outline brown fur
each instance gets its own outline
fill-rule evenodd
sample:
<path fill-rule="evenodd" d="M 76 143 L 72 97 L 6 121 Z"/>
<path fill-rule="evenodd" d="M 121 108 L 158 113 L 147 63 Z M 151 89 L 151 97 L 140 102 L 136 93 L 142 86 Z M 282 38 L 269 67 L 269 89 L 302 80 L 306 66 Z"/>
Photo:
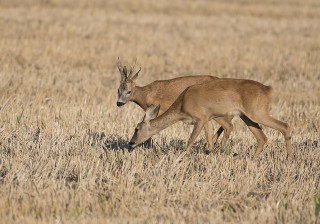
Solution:
<path fill-rule="evenodd" d="M 138 74 L 140 70 L 134 75 L 133 70 L 135 66 L 132 66 L 129 72 L 126 67 L 122 67 L 121 63 L 122 62 L 118 61 L 118 68 L 121 75 L 121 79 L 120 84 L 118 91 L 118 100 L 117 104 L 120 103 L 123 105 L 128 102 L 132 101 L 139 105 L 142 109 L 146 111 L 149 106 L 154 105 L 160 105 L 159 115 L 162 115 L 172 104 L 177 98 L 186 88 L 190 86 L 208 82 L 219 79 L 218 77 L 210 76 L 187 76 L 166 80 L 161 80 L 155 81 L 147 85 L 142 87 L 136 86 L 136 79 L 138 78 Z M 206 133 L 213 137 L 212 141 L 216 142 L 220 135 L 224 131 L 231 132 L 232 128 L 231 119 L 232 121 L 233 116 L 222 118 L 217 118 L 216 121 L 223 126 L 219 128 L 219 129 L 215 135 L 213 135 L 213 131 L 211 126 L 208 123 L 204 125 Z M 228 135 L 223 137 L 223 141 L 226 141 Z"/>
<path fill-rule="evenodd" d="M 179 121 L 194 124 L 194 128 L 187 145 L 187 150 L 189 150 L 205 124 L 211 119 L 225 118 L 229 116 L 240 115 L 240 117 L 246 124 L 257 139 L 258 143 L 258 147 L 254 155 L 254 159 L 258 158 L 267 139 L 263 133 L 258 123 L 271 127 L 282 132 L 285 138 L 288 158 L 292 158 L 292 148 L 290 139 L 291 135 L 291 130 L 287 124 L 270 117 L 269 112 L 269 108 L 271 100 L 271 88 L 253 80 L 235 79 L 218 79 L 207 83 L 191 86 L 186 89 L 177 99 L 167 111 L 160 116 L 154 119 L 145 119 L 137 126 L 136 133 L 131 141 L 131 145 L 136 145 L 140 140 L 153 135 L 165 128 Z M 146 118 L 150 116 L 156 108 L 152 108 L 146 112 Z M 207 139 L 212 151 L 212 141 L 207 134 Z M 228 135 L 231 133 L 224 133 Z"/>
<path fill-rule="evenodd" d="M 217 77 L 209 76 L 186 76 L 167 80 L 161 80 L 155 81 L 143 87 L 136 86 L 131 101 L 135 102 L 139 105 L 145 110 L 152 105 L 160 105 L 159 115 L 163 114 L 172 104 L 183 91 L 188 87 L 192 85 L 196 85 L 218 79 Z"/>

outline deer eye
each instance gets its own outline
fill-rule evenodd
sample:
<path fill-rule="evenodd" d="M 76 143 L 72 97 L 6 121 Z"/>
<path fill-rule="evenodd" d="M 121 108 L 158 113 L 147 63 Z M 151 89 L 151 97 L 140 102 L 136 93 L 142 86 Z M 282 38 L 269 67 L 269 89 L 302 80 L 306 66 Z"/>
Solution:
<path fill-rule="evenodd" d="M 128 91 L 127 93 L 128 95 L 131 94 L 131 91 Z"/>

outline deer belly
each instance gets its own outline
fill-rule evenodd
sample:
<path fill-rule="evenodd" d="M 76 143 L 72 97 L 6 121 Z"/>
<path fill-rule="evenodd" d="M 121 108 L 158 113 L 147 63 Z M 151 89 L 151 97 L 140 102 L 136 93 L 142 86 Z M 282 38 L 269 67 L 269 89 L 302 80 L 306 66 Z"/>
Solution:
<path fill-rule="evenodd" d="M 210 117 L 216 117 L 233 116 L 237 116 L 241 115 L 241 111 L 233 107 L 234 108 L 220 106 L 216 106 L 208 109 L 208 114 L 210 114 Z"/>
<path fill-rule="evenodd" d="M 188 125 L 194 125 L 196 123 L 195 120 L 191 119 L 185 119 L 181 121 L 184 121 L 182 122 Z"/>
<path fill-rule="evenodd" d="M 233 111 L 229 111 L 227 114 L 227 116 L 237 116 L 241 115 L 241 112 L 238 110 L 231 110 Z"/>

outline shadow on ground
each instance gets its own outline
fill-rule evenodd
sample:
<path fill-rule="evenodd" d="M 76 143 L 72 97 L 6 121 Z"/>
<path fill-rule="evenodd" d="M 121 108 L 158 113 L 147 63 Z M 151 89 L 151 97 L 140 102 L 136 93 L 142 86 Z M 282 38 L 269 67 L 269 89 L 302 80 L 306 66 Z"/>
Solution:
<path fill-rule="evenodd" d="M 88 133 L 88 138 L 91 145 L 100 144 L 104 151 L 117 151 L 121 150 L 130 152 L 129 147 L 128 140 L 121 136 L 112 134 L 107 136 L 104 132 L 92 132 L 90 129 Z M 150 140 L 138 146 L 146 150 L 155 150 L 161 152 L 165 154 L 169 152 L 176 151 L 182 151 L 186 150 L 186 143 L 185 139 L 168 139 L 164 137 L 161 141 L 156 141 Z M 241 144 L 240 148 L 248 148 L 248 146 L 243 143 L 239 142 L 235 143 L 234 141 L 230 140 L 226 148 L 223 150 L 216 147 L 214 153 L 236 156 L 239 154 L 232 150 L 234 144 Z M 293 143 L 293 146 L 298 148 L 301 150 L 310 150 L 310 148 L 319 147 L 320 145 L 320 141 L 315 141 L 308 139 L 307 140 L 299 143 Z M 208 154 L 208 147 L 206 139 L 201 139 L 193 144 L 192 151 L 198 153 L 204 153 Z M 254 149 L 256 145 L 251 145 L 253 146 L 249 146 L 249 151 Z M 243 156 L 248 156 L 246 152 Z"/>
<path fill-rule="evenodd" d="M 127 140 L 122 137 L 114 135 L 109 135 L 101 142 L 102 146 L 102 148 L 106 151 L 112 150 L 113 151 L 118 151 L 120 150 L 125 151 L 125 150 L 129 151 L 129 147 L 128 140 Z"/>
<path fill-rule="evenodd" d="M 88 138 L 89 144 L 94 145 L 98 144 L 101 145 L 102 149 L 106 151 L 113 150 L 113 151 L 124 150 L 128 150 L 129 148 L 128 141 L 122 137 L 115 135 L 107 135 L 103 132 L 95 132 L 91 130 L 89 130 L 88 133 Z"/>

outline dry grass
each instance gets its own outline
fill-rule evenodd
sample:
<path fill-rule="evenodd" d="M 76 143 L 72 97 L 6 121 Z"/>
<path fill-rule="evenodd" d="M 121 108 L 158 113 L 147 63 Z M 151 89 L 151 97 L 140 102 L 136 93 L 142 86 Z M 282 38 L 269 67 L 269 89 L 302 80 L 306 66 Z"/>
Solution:
<path fill-rule="evenodd" d="M 136 223 L 310 223 L 320 222 L 320 83 L 320 4 L 317 0 L 255 1 L 173 1 L 163 0 L 152 3 L 146 0 L 130 1 L 49 0 L 45 1 L 27 0 L 2 0 L 0 7 L 0 223 L 121 223 L 125 222 Z M 157 79 L 165 79 L 183 75 L 210 74 L 222 77 L 249 78 L 274 86 L 273 116 L 289 123 L 293 128 L 294 162 L 285 162 L 284 138 L 276 131 L 263 128 L 269 139 L 268 144 L 258 162 L 251 161 L 256 143 L 253 136 L 239 119 L 234 120 L 235 129 L 230 140 L 231 150 L 239 154 L 236 158 L 229 155 L 206 155 L 201 152 L 186 153 L 183 149 L 191 128 L 178 123 L 154 137 L 156 143 L 153 149 L 139 148 L 131 154 L 124 150 L 135 125 L 143 114 L 142 110 L 132 104 L 120 109 L 116 107 L 116 91 L 120 77 L 115 65 L 118 54 L 129 62 L 136 56 L 143 68 L 139 82 L 141 86 Z M 201 140 L 198 145 L 201 150 L 204 146 Z"/>

